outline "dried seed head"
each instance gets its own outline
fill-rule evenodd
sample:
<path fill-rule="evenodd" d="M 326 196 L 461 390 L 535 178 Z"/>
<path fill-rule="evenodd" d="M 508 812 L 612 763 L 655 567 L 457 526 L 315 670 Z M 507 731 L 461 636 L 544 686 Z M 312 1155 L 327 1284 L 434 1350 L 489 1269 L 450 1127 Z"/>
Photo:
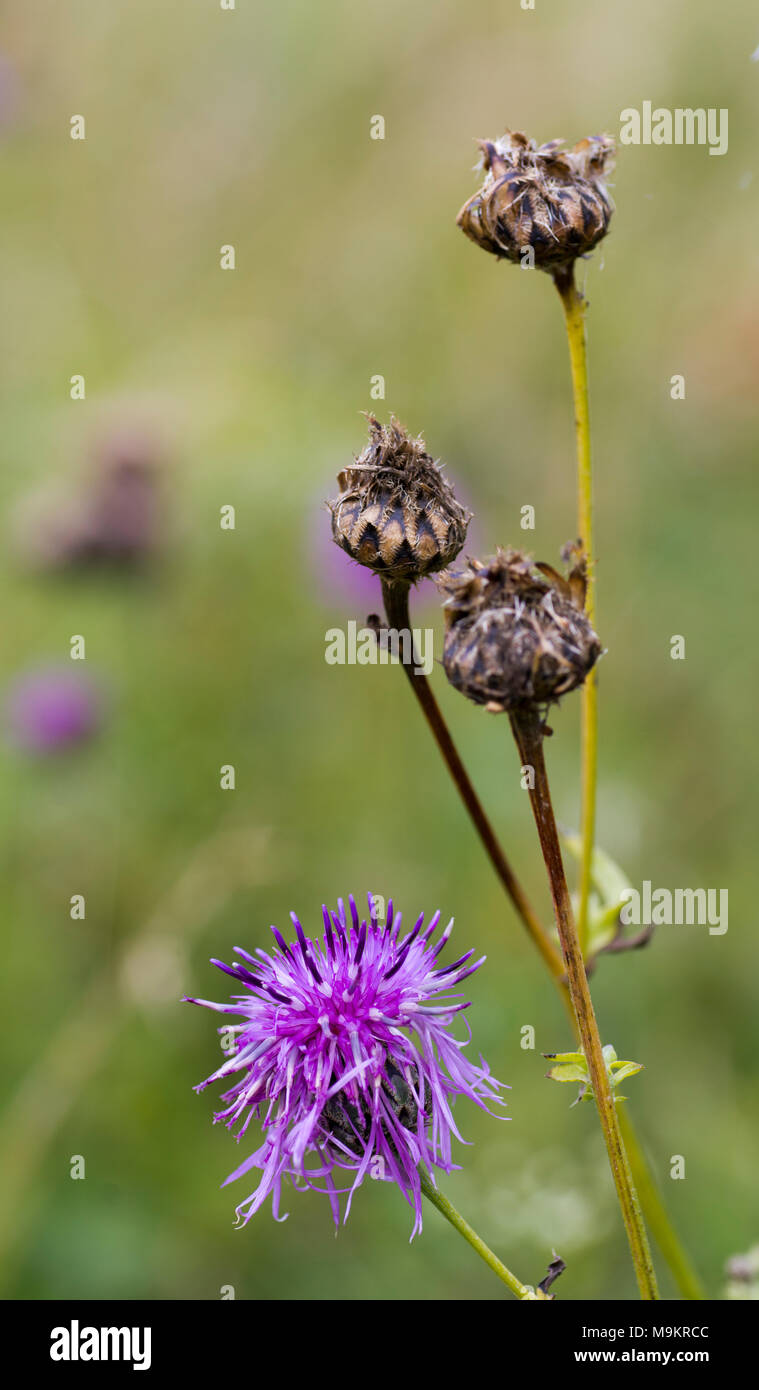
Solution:
<path fill-rule="evenodd" d="M 467 697 L 495 712 L 542 707 L 582 684 L 601 654 L 601 645 L 583 610 L 586 583 L 585 566 L 580 547 L 566 547 L 562 557 L 573 565 L 566 580 L 548 565 L 535 565 L 528 556 L 514 550 L 499 550 L 494 560 L 485 564 L 473 559 L 462 573 L 440 577 L 440 587 L 447 596 L 445 607 L 447 629 L 442 660 L 449 681 Z"/>
<path fill-rule="evenodd" d="M 613 209 L 605 180 L 612 167 L 615 147 L 609 136 L 592 136 L 581 141 L 571 150 L 562 149 L 563 141 L 555 140 L 538 147 L 522 133 L 508 131 L 497 141 L 480 141 L 485 179 L 481 188 L 465 203 L 456 221 L 468 237 L 490 253 L 520 264 L 526 248 L 532 248 L 535 266 L 553 272 L 591 250 L 606 235 Z"/>
<path fill-rule="evenodd" d="M 341 495 L 330 504 L 334 541 L 356 561 L 388 580 L 410 584 L 449 565 L 462 548 L 471 516 L 457 501 L 439 466 L 426 451 L 422 437 L 412 438 L 394 417 L 386 427 L 369 415 L 369 444 L 352 465 L 337 476 Z"/>

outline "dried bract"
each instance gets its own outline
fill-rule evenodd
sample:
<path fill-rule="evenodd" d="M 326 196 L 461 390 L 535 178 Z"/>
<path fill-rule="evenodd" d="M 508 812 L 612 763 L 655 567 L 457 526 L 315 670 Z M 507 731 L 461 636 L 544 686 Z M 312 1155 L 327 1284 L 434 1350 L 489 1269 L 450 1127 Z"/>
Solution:
<path fill-rule="evenodd" d="M 558 139 L 540 146 L 521 133 L 507 131 L 499 140 L 480 142 L 485 179 L 481 188 L 465 203 L 457 218 L 458 225 L 477 244 L 498 257 L 525 264 L 525 251 L 530 248 L 535 266 L 553 272 L 591 250 L 606 235 L 614 208 L 605 183 L 613 164 L 615 146 L 611 137 L 599 135 L 584 139 L 567 151 Z"/>
<path fill-rule="evenodd" d="M 369 443 L 353 464 L 338 475 L 340 495 L 330 505 L 334 541 L 355 560 L 387 580 L 409 584 L 445 568 L 456 558 L 464 543 L 471 514 L 459 504 L 438 463 L 427 453 L 423 438 L 410 436 L 394 417 L 386 427 L 369 415 Z"/>
<path fill-rule="evenodd" d="M 525 554 L 511 549 L 499 550 L 495 558 L 486 564 L 474 559 L 463 572 L 442 577 L 439 584 L 447 597 L 444 608 L 447 626 L 442 663 L 450 683 L 470 699 L 494 712 L 544 707 L 582 684 L 602 652 L 601 645 L 583 610 L 585 591 L 585 565 L 578 548 L 568 547 L 563 557 L 574 562 L 566 580 L 548 565 L 537 565 Z"/>

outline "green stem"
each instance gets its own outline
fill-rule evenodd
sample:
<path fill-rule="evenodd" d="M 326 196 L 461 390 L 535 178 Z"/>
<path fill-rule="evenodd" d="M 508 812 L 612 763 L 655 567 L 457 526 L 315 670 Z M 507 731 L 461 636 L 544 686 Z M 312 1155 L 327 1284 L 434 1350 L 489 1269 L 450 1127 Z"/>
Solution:
<path fill-rule="evenodd" d="M 513 714 L 511 722 L 522 765 L 533 767 L 535 785 L 530 788 L 530 800 L 547 871 L 566 970 L 568 988 L 591 1081 L 593 1092 L 641 1296 L 644 1300 L 657 1300 L 659 1294 L 644 1222 L 620 1129 L 616 1106 L 610 1084 L 565 876 L 543 753 L 543 728 L 538 714 L 530 710 Z"/>
<path fill-rule="evenodd" d="M 570 268 L 555 274 L 554 279 L 564 309 L 571 367 L 576 433 L 578 513 L 578 532 L 584 548 L 588 572 L 586 607 L 591 624 L 595 623 L 595 560 L 593 526 L 592 474 L 585 319 L 585 300 L 576 287 L 573 262 Z M 581 848 L 577 929 L 583 954 L 587 948 L 589 898 L 590 894 L 596 814 L 598 723 L 597 675 L 595 669 L 584 684 L 582 695 L 582 777 Z"/>
<path fill-rule="evenodd" d="M 627 1106 L 618 1107 L 617 1114 L 634 1186 L 637 1192 L 645 1220 L 683 1298 L 698 1301 L 706 1299 L 706 1292 L 682 1245 L 672 1224 L 652 1175 Z M 567 979 L 564 974 L 561 979 L 553 979 L 578 1043 L 582 1042 L 568 987 Z"/>
<path fill-rule="evenodd" d="M 695 1301 L 706 1300 L 706 1292 L 671 1224 L 659 1192 L 654 1182 L 626 1107 L 621 1106 L 618 1113 L 620 1127 L 640 1200 L 653 1236 L 684 1298 Z"/>
<path fill-rule="evenodd" d="M 706 1299 L 706 1292 L 675 1231 L 653 1178 L 628 1109 L 626 1105 L 617 1109 L 618 1119 L 633 1181 L 646 1222 L 683 1298 L 698 1301 Z M 567 983 L 566 977 L 554 981 L 578 1043 L 582 1043 Z"/>
<path fill-rule="evenodd" d="M 489 1267 L 509 1288 L 519 1300 L 534 1300 L 538 1298 L 535 1289 L 522 1283 L 498 1258 L 460 1214 L 451 1203 L 432 1183 L 428 1176 L 420 1168 L 419 1172 L 422 1191 L 427 1198 L 447 1220 L 463 1237 Z"/>
<path fill-rule="evenodd" d="M 573 264 L 569 269 L 556 274 L 554 278 L 564 311 L 570 358 L 576 431 L 578 518 L 579 536 L 583 543 L 588 567 L 588 586 L 586 604 L 589 620 L 595 624 L 595 560 L 586 329 L 585 319 L 586 303 L 575 282 Z M 597 673 L 595 667 L 582 689 L 582 781 L 581 848 L 577 929 L 581 948 L 585 954 L 588 932 L 588 908 L 592 877 L 592 862 L 595 836 L 598 747 L 598 696 Z M 688 1299 L 704 1299 L 704 1290 L 681 1245 L 652 1178 L 628 1113 L 622 1110 L 620 1118 L 635 1183 L 653 1235 L 684 1297 Z M 568 1000 L 566 986 L 562 985 L 563 999 Z"/>

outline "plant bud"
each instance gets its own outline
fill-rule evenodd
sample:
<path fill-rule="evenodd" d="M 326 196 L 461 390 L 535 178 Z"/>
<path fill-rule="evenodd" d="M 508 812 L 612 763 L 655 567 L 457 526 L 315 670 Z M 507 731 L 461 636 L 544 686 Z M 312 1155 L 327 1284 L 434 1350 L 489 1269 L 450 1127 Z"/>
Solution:
<path fill-rule="evenodd" d="M 529 557 L 513 549 L 500 550 L 489 564 L 472 560 L 463 572 L 444 576 L 438 583 L 447 597 L 444 607 L 447 628 L 442 662 L 449 682 L 474 702 L 493 712 L 511 712 L 547 705 L 582 684 L 602 652 L 601 645 L 583 610 L 586 582 L 584 559 L 577 547 L 567 547 L 562 556 L 575 562 L 566 580 L 548 565 L 535 565 Z"/>
<path fill-rule="evenodd" d="M 559 139 L 538 147 L 522 133 L 507 131 L 498 141 L 479 141 L 486 180 L 460 211 L 456 222 L 471 240 L 498 257 L 524 264 L 525 248 L 531 248 L 536 267 L 553 272 L 591 250 L 606 235 L 613 209 L 604 178 L 612 168 L 615 145 L 610 136 L 592 136 L 581 141 L 571 150 L 564 150 Z"/>
<path fill-rule="evenodd" d="M 337 476 L 341 495 L 330 504 L 334 540 L 348 555 L 388 581 L 410 584 L 449 565 L 462 549 L 471 515 L 458 503 L 439 466 L 426 451 L 422 437 L 412 438 L 393 417 L 387 427 L 369 415 L 369 444 L 351 466 Z"/>

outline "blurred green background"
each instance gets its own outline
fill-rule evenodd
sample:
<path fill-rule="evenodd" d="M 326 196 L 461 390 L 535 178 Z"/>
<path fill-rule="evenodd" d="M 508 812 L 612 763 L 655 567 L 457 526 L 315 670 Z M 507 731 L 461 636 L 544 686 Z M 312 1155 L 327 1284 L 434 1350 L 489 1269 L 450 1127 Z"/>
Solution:
<path fill-rule="evenodd" d="M 231 1226 L 245 1183 L 219 1188 L 243 1154 L 191 1088 L 218 1064 L 214 1017 L 178 1004 L 183 991 L 218 998 L 227 991 L 207 957 L 264 944 L 292 907 L 316 930 L 321 902 L 372 889 L 404 907 L 456 916 L 458 953 L 474 945 L 489 961 L 469 983 L 474 1044 L 511 1088 L 507 1126 L 460 1102 L 457 1120 L 470 1141 L 444 1190 L 524 1280 L 538 1281 L 555 1247 L 569 1263 L 560 1296 L 633 1299 L 636 1290 L 593 1109 L 547 1081 L 541 1053 L 571 1044 L 563 1013 L 470 828 L 398 669 L 325 665 L 325 630 L 378 607 L 326 537 L 335 474 L 365 442 L 364 410 L 393 411 L 426 441 L 475 512 L 475 545 L 527 544 L 549 561 L 575 532 L 572 414 L 560 307 L 548 278 L 496 263 L 462 238 L 454 215 L 476 185 L 474 139 L 517 127 L 542 140 L 618 130 L 621 109 L 642 104 L 729 108 L 729 153 L 714 159 L 704 147 L 624 147 L 617 162 L 613 231 L 582 271 L 588 298 L 598 537 L 601 721 L 600 842 L 637 884 L 729 888 L 729 932 L 664 926 L 646 951 L 602 961 L 592 983 L 604 1041 L 646 1066 L 625 1091 L 675 1221 L 713 1296 L 722 1288 L 724 1259 L 757 1241 L 756 734 L 756 235 L 757 15 L 749 0 L 622 4 L 456 0 L 219 6 L 216 0 L 79 0 L 63 7 L 35 0 L 5 8 L 0 145 L 5 200 L 0 277 L 6 347 L 2 364 L 3 678 L 68 657 L 71 634 L 86 635 L 88 673 L 106 692 L 100 736 L 70 751 L 32 758 L 6 739 L 1 766 L 4 951 L 0 1244 L 5 1296 L 214 1299 L 230 1284 L 242 1299 L 500 1299 L 500 1287 L 434 1211 L 410 1247 L 410 1212 L 392 1187 L 367 1182 L 337 1238 L 325 1200 L 292 1193 L 282 1226 L 264 1209 L 243 1232 Z M 164 458 L 160 561 L 142 575 L 40 572 L 19 557 L 17 506 L 51 480 L 81 494 L 103 437 L 136 426 Z M 456 697 L 436 670 L 433 685 L 508 851 L 548 919 L 549 903 L 507 726 Z M 555 715 L 549 761 L 560 820 L 577 824 L 579 701 L 570 697 Z M 442 632 L 435 600 L 422 598 L 415 618 Z M 518 529 L 523 504 L 536 506 L 535 535 Z M 72 114 L 86 116 L 86 141 L 69 139 Z M 686 636 L 686 661 L 670 660 L 671 635 Z M 234 763 L 236 790 L 219 789 L 219 768 Z M 69 399 L 72 374 L 85 374 L 86 400 Z M 669 1179 L 672 1154 L 686 1157 L 685 1181 Z M 235 245 L 236 269 L 220 270 L 220 247 Z M 672 374 L 685 375 L 686 400 L 670 399 Z M 68 915 L 73 893 L 86 895 L 85 920 Z M 372 115 L 385 116 L 386 140 L 369 139 Z M 223 504 L 236 506 L 236 530 L 219 527 Z M 520 1049 L 523 1025 L 535 1026 L 537 1050 Z M 373 375 L 385 376 L 386 400 L 370 400 Z M 85 1181 L 70 1178 L 71 1155 L 85 1157 Z"/>

